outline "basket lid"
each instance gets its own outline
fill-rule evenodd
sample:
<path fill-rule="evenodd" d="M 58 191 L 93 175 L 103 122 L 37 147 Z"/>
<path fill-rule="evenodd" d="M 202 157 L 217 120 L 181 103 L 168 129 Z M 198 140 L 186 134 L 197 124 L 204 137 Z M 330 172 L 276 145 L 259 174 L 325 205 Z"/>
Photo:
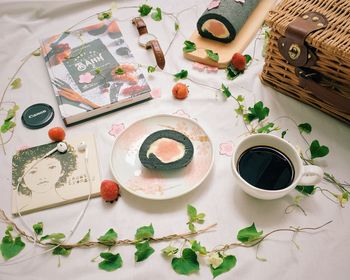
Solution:
<path fill-rule="evenodd" d="M 288 24 L 294 20 L 298 16 L 310 11 L 318 12 L 324 15 L 328 21 L 328 25 L 326 29 L 316 31 L 312 33 L 306 38 L 306 42 L 311 46 L 324 51 L 330 55 L 338 57 L 350 63 L 350 22 L 348 17 L 350 13 L 350 0 L 344 0 L 283 0 L 274 10 L 270 12 L 266 22 L 272 29 L 283 35 L 284 35 Z"/>

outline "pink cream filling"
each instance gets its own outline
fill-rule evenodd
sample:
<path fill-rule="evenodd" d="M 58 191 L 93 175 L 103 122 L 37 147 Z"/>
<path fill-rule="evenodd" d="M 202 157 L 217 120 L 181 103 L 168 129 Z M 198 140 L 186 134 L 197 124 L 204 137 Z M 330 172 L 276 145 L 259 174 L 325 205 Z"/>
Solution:
<path fill-rule="evenodd" d="M 229 33 L 225 25 L 219 21 L 214 19 L 209 19 L 211 20 L 208 20 L 203 24 L 202 29 L 203 31 L 206 30 L 214 36 L 218 38 L 225 38 L 229 36 Z"/>
<path fill-rule="evenodd" d="M 147 153 L 147 158 L 152 152 L 161 162 L 165 163 L 169 163 L 177 160 L 183 157 L 185 152 L 184 145 L 174 140 L 166 138 L 161 138 L 152 143 Z"/>

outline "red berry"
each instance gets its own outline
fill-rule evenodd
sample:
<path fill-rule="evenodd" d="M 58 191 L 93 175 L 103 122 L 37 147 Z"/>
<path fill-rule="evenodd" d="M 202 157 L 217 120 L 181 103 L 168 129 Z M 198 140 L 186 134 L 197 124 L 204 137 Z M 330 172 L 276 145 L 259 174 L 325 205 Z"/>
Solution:
<path fill-rule="evenodd" d="M 105 180 L 101 182 L 100 190 L 100 194 L 103 200 L 104 200 L 107 202 L 112 202 L 118 199 L 119 193 L 119 185 L 113 181 L 111 180 Z"/>
<path fill-rule="evenodd" d="M 173 88 L 172 91 L 173 96 L 177 99 L 185 99 L 188 95 L 189 91 L 187 85 L 184 84 L 179 82 L 180 83 L 176 83 Z"/>
<path fill-rule="evenodd" d="M 65 132 L 63 128 L 59 127 L 53 127 L 55 128 L 51 128 L 48 132 L 48 135 L 51 140 L 57 142 L 63 141 L 65 138 Z"/>
<path fill-rule="evenodd" d="M 239 53 L 235 53 L 232 58 L 231 62 L 235 69 L 239 71 L 244 71 L 246 66 L 246 60 L 245 56 Z"/>

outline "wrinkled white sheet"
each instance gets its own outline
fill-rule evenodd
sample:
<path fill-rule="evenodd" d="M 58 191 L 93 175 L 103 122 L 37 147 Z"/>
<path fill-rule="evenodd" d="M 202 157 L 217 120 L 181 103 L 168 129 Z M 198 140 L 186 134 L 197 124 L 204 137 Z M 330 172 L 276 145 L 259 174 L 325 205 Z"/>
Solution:
<path fill-rule="evenodd" d="M 175 80 L 170 75 L 155 73 L 147 77 L 152 89 L 160 89 L 161 97 L 149 102 L 107 115 L 65 130 L 72 136 L 88 131 L 94 132 L 96 137 L 102 174 L 102 178 L 112 178 L 108 163 L 114 137 L 108 134 L 112 124 L 122 123 L 127 126 L 139 119 L 158 113 L 172 113 L 182 110 L 198 121 L 211 137 L 214 147 L 215 161 L 211 174 L 199 188 L 184 196 L 168 201 L 147 201 L 124 192 L 116 205 L 105 204 L 100 198 L 92 199 L 88 209 L 72 240 L 77 242 L 90 228 L 92 239 L 96 239 L 109 228 L 115 228 L 121 239 L 133 237 L 136 229 L 143 225 L 153 224 L 156 236 L 187 231 L 186 204 L 192 204 L 200 211 L 206 213 L 206 224 L 218 222 L 216 230 L 199 236 L 195 238 L 208 248 L 234 241 L 238 230 L 255 222 L 257 228 L 268 232 L 274 229 L 292 226 L 318 226 L 328 221 L 334 221 L 325 228 L 313 233 L 299 233 L 295 238 L 298 248 L 291 241 L 292 235 L 288 233 L 276 233 L 259 247 L 258 255 L 267 259 L 265 263 L 256 259 L 256 249 L 237 248 L 227 252 L 237 256 L 237 266 L 228 273 L 221 275 L 221 279 L 348 279 L 350 232 L 349 205 L 342 209 L 319 193 L 301 202 L 308 216 L 298 211 L 285 215 L 285 208 L 293 202 L 294 193 L 276 201 L 262 201 L 250 197 L 238 189 L 231 172 L 230 157 L 220 154 L 220 144 L 237 140 L 245 131 L 241 121 L 234 113 L 236 104 L 231 100 L 224 101 L 220 93 L 189 82 L 190 96 L 184 101 L 174 100 L 170 92 Z M 189 7 L 193 7 L 179 16 L 181 32 L 166 56 L 166 72 L 175 73 L 182 69 L 188 69 L 192 79 L 216 87 L 224 83 L 229 85 L 233 94 L 245 94 L 247 106 L 260 99 L 269 107 L 271 120 L 287 115 L 298 123 L 309 122 L 314 129 L 308 140 L 316 139 L 330 148 L 330 155 L 319 163 L 340 179 L 350 181 L 349 169 L 350 149 L 350 130 L 348 126 L 310 107 L 278 93 L 261 84 L 259 77 L 263 64 L 261 54 L 262 40 L 256 40 L 255 59 L 247 71 L 233 82 L 226 80 L 224 70 L 217 73 L 198 72 L 192 69 L 192 63 L 182 58 L 182 42 L 190 36 L 200 15 L 208 1 L 193 0 L 185 1 L 148 1 L 148 3 L 169 12 L 177 12 Z M 86 17 L 110 7 L 110 1 L 9 1 L 1 1 L 0 16 L 0 66 L 0 87 L 2 91 L 23 57 L 38 47 L 38 39 L 60 32 Z M 6 267 L 1 259 L 0 280 L 27 279 L 82 279 L 86 280 L 105 279 L 186 279 L 172 271 L 170 262 L 160 254 L 160 250 L 167 246 L 166 242 L 153 245 L 156 251 L 146 262 L 134 263 L 134 247 L 122 247 L 111 250 L 122 254 L 124 262 L 122 269 L 109 273 L 98 269 L 97 262 L 90 262 L 103 248 L 73 250 L 69 257 L 62 257 L 58 267 L 58 258 L 50 254 L 37 256 L 26 262 Z M 0 151 L 1 164 L 0 173 L 0 207 L 10 213 L 11 181 L 11 157 L 18 148 L 25 145 L 33 146 L 48 142 L 47 127 L 35 131 L 27 129 L 21 124 L 20 117 L 24 109 L 33 103 L 44 102 L 54 106 L 56 116 L 50 126 L 63 126 L 54 98 L 42 57 L 32 57 L 18 74 L 23 84 L 20 89 L 7 91 L 5 102 L 15 101 L 20 107 L 17 117 L 17 126 L 12 139 L 6 146 L 6 156 Z M 40 221 L 44 222 L 45 232 L 68 232 L 86 202 L 80 202 L 24 216 L 25 221 L 30 225 Z M 138 13 L 136 8 L 119 11 L 116 15 L 126 39 L 139 63 L 149 65 L 154 64 L 152 55 L 137 45 L 138 34 L 129 20 Z M 174 22 L 165 16 L 161 22 L 155 22 L 149 16 L 145 19 L 149 31 L 158 37 L 163 50 L 167 48 L 174 32 Z M 286 139 L 294 144 L 306 148 L 292 122 L 282 119 L 278 122 L 282 130 L 288 129 Z M 204 265 L 199 272 L 192 275 L 188 279 L 208 279 L 212 277 L 209 268 Z M 33 253 L 29 244 L 18 259 L 42 252 L 38 247 Z M 117 1 L 117 7 L 139 5 L 137 1 Z M 254 45 L 253 41 L 245 52 L 253 55 Z M 0 223 L 0 236 L 4 235 L 5 225 Z M 19 226 L 23 227 L 19 220 L 15 219 Z"/>

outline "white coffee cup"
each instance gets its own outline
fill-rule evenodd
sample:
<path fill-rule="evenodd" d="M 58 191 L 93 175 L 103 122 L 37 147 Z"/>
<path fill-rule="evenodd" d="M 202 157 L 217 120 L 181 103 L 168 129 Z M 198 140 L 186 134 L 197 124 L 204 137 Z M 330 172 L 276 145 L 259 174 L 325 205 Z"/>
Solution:
<path fill-rule="evenodd" d="M 236 145 L 232 159 L 232 169 L 238 185 L 241 189 L 250 195 L 257 198 L 267 200 L 275 199 L 283 197 L 291 191 L 298 185 L 313 185 L 317 184 L 322 180 L 324 172 L 319 166 L 309 165 L 304 166 L 302 161 L 295 147 L 285 140 L 276 136 L 268 134 L 253 134 L 255 135 L 250 135 L 244 138 Z M 257 146 L 265 146 L 273 148 L 284 154 L 290 161 L 294 169 L 294 179 L 287 187 L 277 190 L 267 190 L 256 187 L 250 184 L 242 178 L 238 171 L 238 162 L 242 154 L 249 149 Z"/>

